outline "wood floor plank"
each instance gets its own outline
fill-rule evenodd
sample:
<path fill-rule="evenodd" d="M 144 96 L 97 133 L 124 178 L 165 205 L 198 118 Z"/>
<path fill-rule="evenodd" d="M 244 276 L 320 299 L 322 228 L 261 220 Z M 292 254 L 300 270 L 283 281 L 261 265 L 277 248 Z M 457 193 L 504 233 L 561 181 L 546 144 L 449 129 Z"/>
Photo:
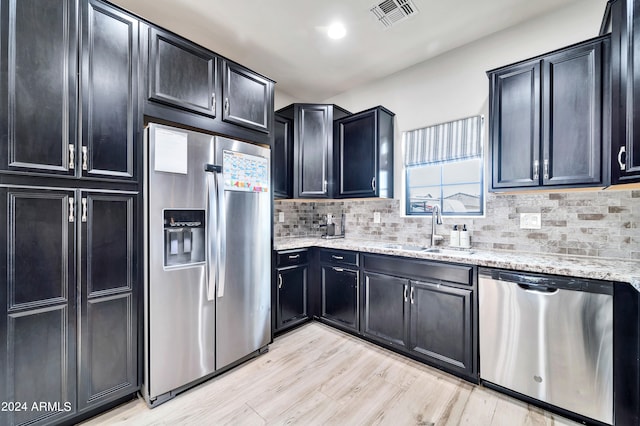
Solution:
<path fill-rule="evenodd" d="M 269 425 L 420 425 L 424 426 L 471 425 L 475 426 L 530 425 L 578 425 L 573 422 L 489 389 L 472 384 L 314 321 L 275 339 L 268 352 L 234 369 L 197 386 L 152 410 L 139 398 L 87 421 L 86 425 Z"/>

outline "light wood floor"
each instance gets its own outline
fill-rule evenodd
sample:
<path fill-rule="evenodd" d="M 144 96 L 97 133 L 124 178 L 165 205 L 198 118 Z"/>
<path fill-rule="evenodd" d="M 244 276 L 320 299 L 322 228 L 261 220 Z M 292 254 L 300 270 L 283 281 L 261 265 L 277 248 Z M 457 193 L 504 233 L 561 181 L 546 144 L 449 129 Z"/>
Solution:
<path fill-rule="evenodd" d="M 314 322 L 277 338 L 267 353 L 223 375 L 206 382 L 151 410 L 141 399 L 128 403 L 88 421 L 86 425 L 264 425 L 298 424 L 305 425 L 475 425 L 578 425 L 573 422 L 485 388 L 471 384 L 321 324 Z"/>

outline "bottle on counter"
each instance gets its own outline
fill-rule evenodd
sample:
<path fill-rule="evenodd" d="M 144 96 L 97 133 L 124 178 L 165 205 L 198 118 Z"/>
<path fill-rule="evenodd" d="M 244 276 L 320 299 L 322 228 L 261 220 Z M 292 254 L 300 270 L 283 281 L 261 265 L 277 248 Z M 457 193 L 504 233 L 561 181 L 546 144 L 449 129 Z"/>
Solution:
<path fill-rule="evenodd" d="M 466 224 L 463 224 L 463 227 L 459 235 L 459 243 L 460 247 L 465 248 L 470 248 L 471 246 L 470 239 L 470 235 L 466 227 Z"/>
<path fill-rule="evenodd" d="M 458 228 L 458 225 L 453 225 L 453 228 L 450 233 L 450 246 L 455 247 L 461 246 L 460 245 L 460 232 Z"/>

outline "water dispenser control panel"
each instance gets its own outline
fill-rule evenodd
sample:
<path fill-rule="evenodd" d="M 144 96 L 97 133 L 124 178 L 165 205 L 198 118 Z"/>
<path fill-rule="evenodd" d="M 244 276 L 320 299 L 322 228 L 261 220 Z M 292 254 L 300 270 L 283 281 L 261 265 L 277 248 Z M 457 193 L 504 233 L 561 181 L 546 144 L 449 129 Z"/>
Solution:
<path fill-rule="evenodd" d="M 164 266 L 169 267 L 188 266 L 203 263 L 205 260 L 205 210 L 183 210 L 164 210 Z"/>

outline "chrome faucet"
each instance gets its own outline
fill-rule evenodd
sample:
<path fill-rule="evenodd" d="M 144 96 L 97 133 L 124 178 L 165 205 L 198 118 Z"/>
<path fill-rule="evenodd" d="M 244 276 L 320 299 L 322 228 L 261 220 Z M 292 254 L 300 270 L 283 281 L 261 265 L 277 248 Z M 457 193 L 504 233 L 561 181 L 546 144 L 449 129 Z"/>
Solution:
<path fill-rule="evenodd" d="M 442 222 L 442 218 L 439 206 L 435 204 L 432 209 L 432 218 L 431 241 L 431 247 L 434 247 L 437 241 L 440 241 L 444 239 L 444 237 L 440 235 L 436 235 L 435 230 L 436 232 L 436 224 L 441 226 Z"/>

